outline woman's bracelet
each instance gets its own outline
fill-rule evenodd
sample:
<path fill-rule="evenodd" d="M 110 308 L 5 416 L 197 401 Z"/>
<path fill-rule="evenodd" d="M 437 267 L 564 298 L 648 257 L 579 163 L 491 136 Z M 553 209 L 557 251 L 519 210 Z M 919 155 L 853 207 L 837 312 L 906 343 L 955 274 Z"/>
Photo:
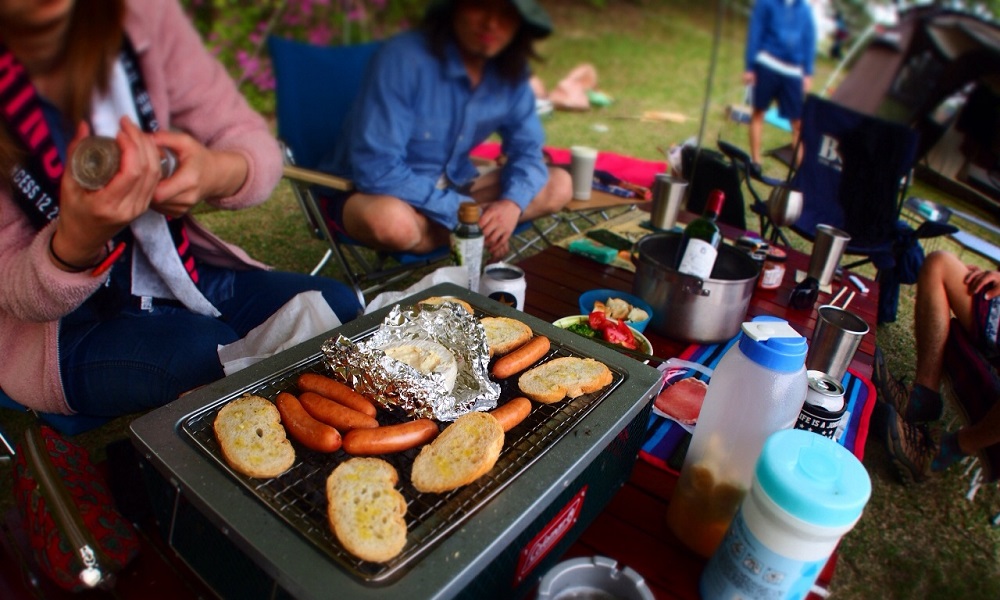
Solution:
<path fill-rule="evenodd" d="M 48 248 L 51 255 L 55 260 L 58 263 L 69 272 L 74 273 L 81 273 L 96 268 L 104 262 L 105 257 L 91 265 L 83 266 L 73 264 L 66 261 L 57 254 L 54 249 L 54 233 L 50 238 Z M 107 252 L 107 247 L 105 247 L 105 252 Z"/>

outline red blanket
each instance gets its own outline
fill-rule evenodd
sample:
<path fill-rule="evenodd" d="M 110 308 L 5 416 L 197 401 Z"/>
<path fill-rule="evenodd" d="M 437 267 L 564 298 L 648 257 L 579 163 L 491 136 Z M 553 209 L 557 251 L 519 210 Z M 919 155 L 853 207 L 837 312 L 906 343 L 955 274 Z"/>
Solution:
<path fill-rule="evenodd" d="M 624 181 L 645 187 L 651 187 L 656 174 L 666 172 L 667 164 L 663 161 L 650 161 L 603 151 L 599 151 L 595 169 L 606 171 Z M 472 156 L 491 160 L 495 160 L 500 154 L 500 144 L 495 142 L 485 142 L 471 151 Z M 555 165 L 568 165 L 570 161 L 570 150 L 562 148 L 544 147 L 551 157 Z"/>

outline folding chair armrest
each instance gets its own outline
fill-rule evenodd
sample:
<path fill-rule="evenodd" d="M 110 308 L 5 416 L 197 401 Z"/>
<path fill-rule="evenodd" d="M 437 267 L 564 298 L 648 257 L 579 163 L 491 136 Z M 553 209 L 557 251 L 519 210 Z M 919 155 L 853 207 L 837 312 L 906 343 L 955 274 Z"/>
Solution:
<path fill-rule="evenodd" d="M 318 171 L 313 170 L 293 165 L 286 165 L 282 168 L 284 176 L 290 179 L 305 183 L 319 185 L 342 191 L 354 191 L 354 184 L 349 180 Z"/>

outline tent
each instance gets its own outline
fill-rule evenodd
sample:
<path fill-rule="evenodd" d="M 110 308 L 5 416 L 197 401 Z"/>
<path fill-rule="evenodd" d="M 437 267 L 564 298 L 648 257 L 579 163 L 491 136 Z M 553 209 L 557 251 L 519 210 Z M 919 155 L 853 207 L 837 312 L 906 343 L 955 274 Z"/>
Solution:
<path fill-rule="evenodd" d="M 971 14 L 934 6 L 922 6 L 901 11 L 894 26 L 879 29 L 851 66 L 847 74 L 829 97 L 836 102 L 864 113 L 912 125 L 920 134 L 918 176 L 943 189 L 980 205 L 1000 215 L 1000 26 Z"/>

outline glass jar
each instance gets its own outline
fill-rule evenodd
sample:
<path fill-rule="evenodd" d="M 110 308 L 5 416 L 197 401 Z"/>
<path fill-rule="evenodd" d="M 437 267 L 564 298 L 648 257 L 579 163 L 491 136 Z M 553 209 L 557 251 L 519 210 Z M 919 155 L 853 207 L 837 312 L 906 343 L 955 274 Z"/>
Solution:
<path fill-rule="evenodd" d="M 758 282 L 758 287 L 762 289 L 775 289 L 781 286 L 785 275 L 785 263 L 787 256 L 783 249 L 775 247 L 769 247 Z"/>

